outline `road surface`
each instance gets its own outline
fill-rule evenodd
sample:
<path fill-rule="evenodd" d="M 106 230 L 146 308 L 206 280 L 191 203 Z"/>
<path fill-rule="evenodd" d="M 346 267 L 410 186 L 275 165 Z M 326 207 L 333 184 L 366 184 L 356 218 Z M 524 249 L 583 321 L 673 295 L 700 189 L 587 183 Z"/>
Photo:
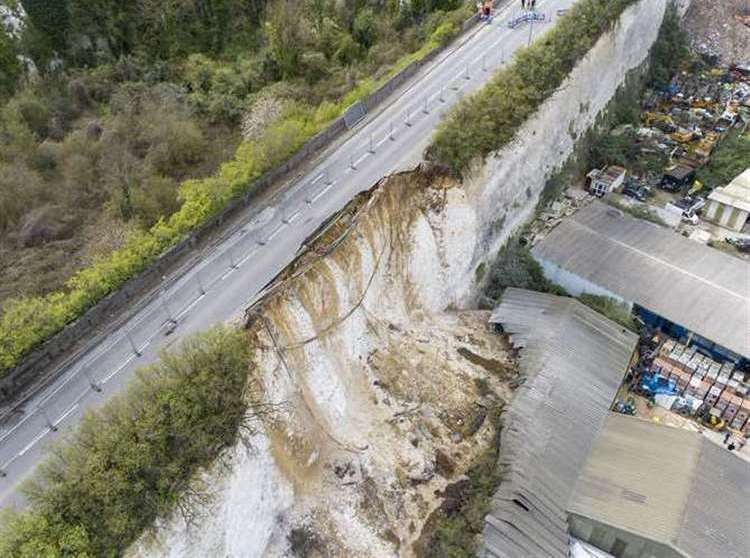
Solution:
<path fill-rule="evenodd" d="M 155 361 L 159 351 L 192 334 L 241 316 L 245 307 L 257 297 L 260 290 L 294 258 L 304 239 L 360 192 L 367 189 L 385 175 L 417 165 L 444 113 L 465 94 L 480 88 L 496 70 L 509 60 L 513 52 L 555 23 L 557 10 L 569 7 L 575 0 L 550 0 L 539 2 L 538 11 L 545 13 L 549 22 L 509 29 L 507 21 L 519 8 L 514 1 L 497 13 L 493 22 L 475 27 L 425 67 L 372 114 L 308 165 L 304 176 L 291 182 L 263 207 L 254 208 L 246 224 L 215 247 L 201 261 L 167 280 L 162 294 L 125 321 L 123 325 L 64 367 L 57 380 L 26 404 L 24 411 L 0 431 L 0 492 L 0 506 L 19 508 L 26 502 L 18 489 L 21 482 L 30 476 L 52 442 L 76 425 L 85 410 L 98 406 L 125 387 L 137 368 Z M 169 321 L 178 323 L 173 331 Z"/>

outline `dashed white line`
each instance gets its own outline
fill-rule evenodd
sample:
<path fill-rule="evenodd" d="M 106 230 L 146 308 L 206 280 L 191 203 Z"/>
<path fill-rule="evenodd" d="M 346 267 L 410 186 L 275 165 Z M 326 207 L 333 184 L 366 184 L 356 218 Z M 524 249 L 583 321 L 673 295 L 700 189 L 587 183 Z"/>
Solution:
<path fill-rule="evenodd" d="M 135 358 L 135 355 L 130 355 L 122 364 L 115 369 L 107 376 L 102 380 L 102 384 L 106 384 L 109 380 L 117 374 Z M 139 348 L 139 352 L 142 352 L 143 349 L 150 344 L 150 340 L 148 340 L 143 346 Z"/>
<path fill-rule="evenodd" d="M 56 427 L 60 424 L 73 412 L 78 408 L 78 403 L 75 403 L 67 410 L 60 416 L 54 424 Z"/>
<path fill-rule="evenodd" d="M 317 194 L 313 197 L 311 201 L 314 202 L 321 197 L 335 185 L 336 181 L 334 180 L 323 189 Z"/>
<path fill-rule="evenodd" d="M 289 224 L 293 223 L 296 218 L 301 214 L 301 210 L 298 210 L 296 211 L 286 219 L 286 223 Z"/>
<path fill-rule="evenodd" d="M 317 177 L 312 180 L 311 184 L 315 184 L 319 181 L 324 177 L 324 174 L 321 174 L 317 176 Z"/>
<path fill-rule="evenodd" d="M 283 227 L 284 226 L 280 224 L 274 229 L 268 237 L 268 240 L 272 240 L 282 229 Z"/>
<path fill-rule="evenodd" d="M 50 428 L 46 428 L 26 445 L 17 455 L 20 457 L 26 453 L 38 442 L 45 436 L 50 432 Z"/>

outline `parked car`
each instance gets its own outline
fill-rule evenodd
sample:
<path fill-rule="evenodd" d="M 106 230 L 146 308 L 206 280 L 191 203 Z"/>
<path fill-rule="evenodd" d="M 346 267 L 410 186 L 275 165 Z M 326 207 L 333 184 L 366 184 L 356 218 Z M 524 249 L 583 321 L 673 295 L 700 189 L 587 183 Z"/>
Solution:
<path fill-rule="evenodd" d="M 646 200 L 651 193 L 650 188 L 641 184 L 637 180 L 627 179 L 621 193 L 624 195 L 630 197 L 642 202 Z"/>
<path fill-rule="evenodd" d="M 705 198 L 687 196 L 666 205 L 665 208 L 669 212 L 680 215 L 682 220 L 688 223 L 695 225 L 699 223 L 699 216 L 700 211 L 705 205 Z"/>
<path fill-rule="evenodd" d="M 748 253 L 750 252 L 750 239 L 746 238 L 734 237 L 727 237 L 726 242 L 736 248 L 741 252 Z"/>

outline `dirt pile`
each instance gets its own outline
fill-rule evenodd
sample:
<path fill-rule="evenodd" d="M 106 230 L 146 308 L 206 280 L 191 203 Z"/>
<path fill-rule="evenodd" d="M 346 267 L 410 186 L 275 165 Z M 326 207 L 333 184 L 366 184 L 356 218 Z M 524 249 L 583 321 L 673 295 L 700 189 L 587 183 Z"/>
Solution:
<path fill-rule="evenodd" d="M 750 27 L 745 22 L 750 23 L 744 16 L 750 16 L 750 4 L 745 0 L 694 0 L 687 12 L 685 22 L 694 48 L 699 52 L 719 57 L 723 64 L 750 64 Z"/>

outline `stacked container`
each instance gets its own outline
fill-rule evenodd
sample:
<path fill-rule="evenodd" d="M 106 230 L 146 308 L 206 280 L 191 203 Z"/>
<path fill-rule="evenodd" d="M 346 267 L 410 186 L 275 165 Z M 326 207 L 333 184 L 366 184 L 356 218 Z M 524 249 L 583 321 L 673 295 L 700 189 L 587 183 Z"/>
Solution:
<path fill-rule="evenodd" d="M 659 369 L 662 376 L 675 379 L 679 394 L 689 396 L 702 401 L 710 407 L 721 410 L 721 417 L 733 428 L 746 431 L 750 428 L 750 387 L 744 380 L 743 374 L 735 369 L 735 365 L 731 362 L 719 363 L 700 353 L 693 347 L 688 347 L 672 339 L 667 339 L 660 346 L 654 361 L 654 368 Z"/>

